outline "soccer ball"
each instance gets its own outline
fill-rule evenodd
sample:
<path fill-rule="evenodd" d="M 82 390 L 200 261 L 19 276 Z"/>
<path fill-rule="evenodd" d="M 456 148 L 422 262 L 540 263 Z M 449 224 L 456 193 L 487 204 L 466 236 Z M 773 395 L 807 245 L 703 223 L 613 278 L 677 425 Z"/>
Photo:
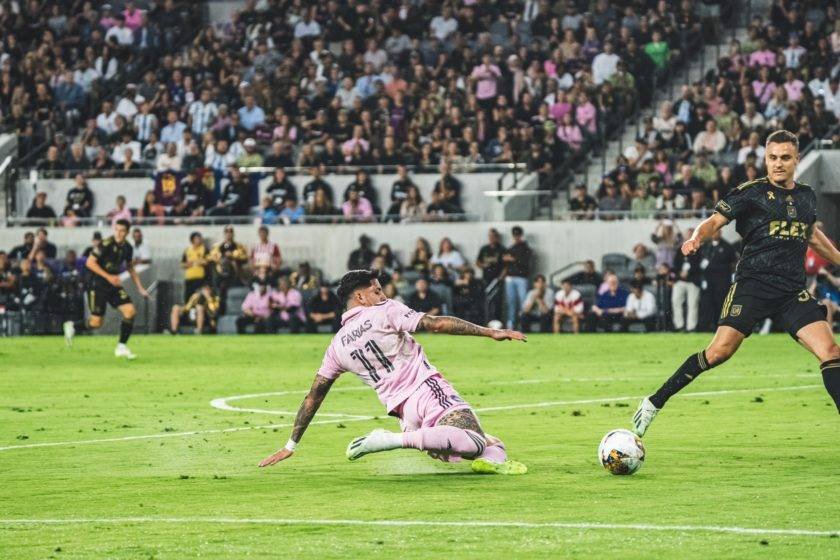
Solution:
<path fill-rule="evenodd" d="M 607 433 L 601 441 L 598 450 L 598 458 L 603 467 L 615 475 L 631 475 L 640 469 L 645 459 L 645 449 L 641 440 L 633 433 L 624 429 L 616 429 Z"/>
<path fill-rule="evenodd" d="M 501 321 L 495 319 L 490 321 L 489 321 L 487 325 L 489 329 L 499 330 L 503 328 L 503 325 Z"/>

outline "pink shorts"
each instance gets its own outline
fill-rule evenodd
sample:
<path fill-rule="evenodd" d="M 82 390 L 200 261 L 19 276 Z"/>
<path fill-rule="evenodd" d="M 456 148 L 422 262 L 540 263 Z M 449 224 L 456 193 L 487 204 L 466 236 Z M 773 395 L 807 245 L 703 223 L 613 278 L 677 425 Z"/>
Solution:
<path fill-rule="evenodd" d="M 435 426 L 444 415 L 454 410 L 469 408 L 469 404 L 464 401 L 453 387 L 439 374 L 435 374 L 424 381 L 402 404 L 399 410 L 400 424 L 403 431 L 414 431 L 422 428 Z"/>

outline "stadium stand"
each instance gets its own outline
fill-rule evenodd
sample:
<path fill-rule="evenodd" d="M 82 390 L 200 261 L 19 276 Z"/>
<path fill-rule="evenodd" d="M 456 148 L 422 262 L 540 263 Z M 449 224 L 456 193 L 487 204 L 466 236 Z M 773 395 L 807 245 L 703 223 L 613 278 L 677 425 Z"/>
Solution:
<path fill-rule="evenodd" d="M 96 9 L 91 2 L 7 2 L 0 9 L 4 37 L 0 66 L 0 104 L 6 128 L 18 136 L 20 170 L 33 166 L 42 178 L 75 179 L 77 186 L 66 201 L 34 196 L 31 208 L 16 209 L 27 225 L 71 226 L 97 223 L 98 211 L 89 220 L 87 179 L 134 176 L 148 180 L 148 197 L 130 211 L 134 223 L 202 223 L 205 214 L 238 223 L 294 224 L 320 218 L 334 222 L 462 220 L 474 210 L 462 187 L 464 175 L 516 165 L 536 176 L 536 189 L 562 197 L 574 172 L 603 149 L 623 121 L 641 119 L 638 141 L 626 147 L 607 174 L 570 193 L 570 217 L 582 221 L 661 219 L 651 238 L 641 238 L 651 262 L 635 254 L 593 254 L 601 273 L 573 274 L 591 329 L 635 329 L 631 322 L 590 316 L 616 276 L 625 299 L 637 283 L 654 295 L 657 306 L 655 328 L 673 329 L 672 295 L 679 282 L 721 282 L 714 278 L 681 278 L 673 251 L 681 235 L 672 220 L 702 218 L 732 186 L 761 174 L 764 137 L 777 127 L 797 131 L 802 147 L 840 145 L 840 17 L 832 2 L 778 2 L 750 19 L 745 38 L 735 40 L 700 82 L 682 84 L 678 97 L 651 108 L 655 88 L 674 76 L 695 49 L 720 37 L 718 25 L 737 4 L 708 2 L 606 2 L 404 2 L 392 3 L 248 1 L 225 22 L 207 23 L 193 3 L 168 0 L 162 4 L 122 2 Z M 81 316 L 82 253 L 44 261 L 32 241 L 0 256 L 0 304 L 14 314 L 35 303 L 28 322 L 1 321 L 7 332 L 53 332 L 59 323 L 37 317 Z M 404 268 L 384 263 L 396 297 L 411 298 L 417 278 L 429 277 L 429 291 L 450 311 L 485 320 L 507 316 L 490 298 L 503 293 L 493 273 L 477 278 L 467 272 L 479 254 L 463 254 L 463 264 L 432 272 L 432 250 L 426 261 L 411 259 Z M 256 269 L 245 267 L 223 298 L 218 330 L 232 331 Z M 687 309 L 685 329 L 708 328 L 713 319 Z M 413 189 L 411 173 L 439 173 L 427 190 Z M 549 291 L 577 270 L 572 266 L 549 277 Z M 714 301 L 717 296 L 704 287 L 700 299 L 686 297 L 689 306 Z M 270 278 L 271 289 L 298 264 L 291 261 Z M 258 182 L 271 185 L 267 200 L 257 197 Z M 214 271 L 208 270 L 207 281 L 219 288 Z M 676 294 L 694 293 L 689 286 L 678 286 Z M 393 248 L 406 256 L 411 246 Z"/>

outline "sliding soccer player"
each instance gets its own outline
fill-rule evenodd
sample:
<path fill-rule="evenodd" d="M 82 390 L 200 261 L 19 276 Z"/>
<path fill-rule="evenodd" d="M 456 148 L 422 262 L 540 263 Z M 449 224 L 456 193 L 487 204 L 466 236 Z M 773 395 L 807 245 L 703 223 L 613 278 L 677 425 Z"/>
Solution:
<path fill-rule="evenodd" d="M 352 461 L 371 453 L 403 448 L 419 449 L 442 461 L 456 462 L 462 459 L 472 460 L 472 470 L 479 473 L 523 474 L 528 470 L 524 464 L 508 459 L 503 443 L 497 438 L 485 433 L 471 408 L 428 360 L 421 345 L 409 334 L 419 330 L 449 334 L 483 336 L 499 340 L 526 340 L 521 332 L 485 328 L 454 317 L 433 316 L 417 312 L 398 302 L 384 297 L 376 270 L 355 270 L 344 275 L 338 289 L 338 296 L 348 307 L 342 318 L 342 327 L 332 340 L 310 390 L 299 410 L 287 445 L 258 464 L 262 467 L 272 465 L 291 456 L 335 380 L 342 372 L 351 371 L 375 391 L 389 414 L 399 419 L 402 433 L 377 429 L 350 442 L 345 455 Z"/>
<path fill-rule="evenodd" d="M 642 400 L 633 418 L 634 433 L 642 437 L 657 414 L 669 399 L 702 373 L 726 361 L 737 351 L 742 341 L 751 334 L 755 325 L 769 317 L 776 317 L 791 336 L 816 356 L 820 362 L 824 385 L 840 411 L 840 351 L 826 318 L 825 308 L 816 301 L 806 289 L 804 258 L 808 246 L 835 265 L 840 265 L 840 253 L 816 226 L 816 195 L 810 187 L 793 180 L 799 157 L 798 138 L 793 134 L 781 129 L 769 135 L 766 142 L 765 159 L 767 176 L 738 186 L 717 203 L 714 214 L 700 224 L 681 248 L 684 255 L 693 254 L 720 229 L 733 220 L 745 244 L 736 271 L 736 276 L 721 310 L 718 330 L 707 348 L 689 357 L 671 377 L 652 395 Z"/>

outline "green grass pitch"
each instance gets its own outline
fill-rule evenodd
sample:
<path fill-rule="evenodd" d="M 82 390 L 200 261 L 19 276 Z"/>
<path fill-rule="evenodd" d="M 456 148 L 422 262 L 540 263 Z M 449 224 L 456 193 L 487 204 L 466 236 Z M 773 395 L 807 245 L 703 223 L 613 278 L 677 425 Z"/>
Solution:
<path fill-rule="evenodd" d="M 347 441 L 376 427 L 399 429 L 373 395 L 348 373 L 337 382 L 317 418 L 293 458 L 269 469 L 257 469 L 256 462 L 285 443 L 293 416 L 299 404 L 329 340 L 324 336 L 132 338 L 131 348 L 141 357 L 133 363 L 115 361 L 111 337 L 80 337 L 70 350 L 57 338 L 0 339 L 0 559 L 59 558 L 404 558 L 587 558 L 616 555 L 637 558 L 840 558 L 838 506 L 838 414 L 824 390 L 816 361 L 784 335 L 750 338 L 731 362 L 704 375 L 671 402 L 646 435 L 647 462 L 634 477 L 611 477 L 595 460 L 599 439 L 611 428 L 627 427 L 640 395 L 651 392 L 689 355 L 709 340 L 699 335 L 532 336 L 526 345 L 470 338 L 420 335 L 430 359 L 478 411 L 485 429 L 505 440 L 511 456 L 528 464 L 531 473 L 522 477 L 474 476 L 466 463 L 447 466 L 411 449 L 372 455 L 352 464 L 343 457 Z M 226 401 L 232 407 L 264 411 L 223 410 L 209 405 L 214 398 L 285 392 Z"/>

